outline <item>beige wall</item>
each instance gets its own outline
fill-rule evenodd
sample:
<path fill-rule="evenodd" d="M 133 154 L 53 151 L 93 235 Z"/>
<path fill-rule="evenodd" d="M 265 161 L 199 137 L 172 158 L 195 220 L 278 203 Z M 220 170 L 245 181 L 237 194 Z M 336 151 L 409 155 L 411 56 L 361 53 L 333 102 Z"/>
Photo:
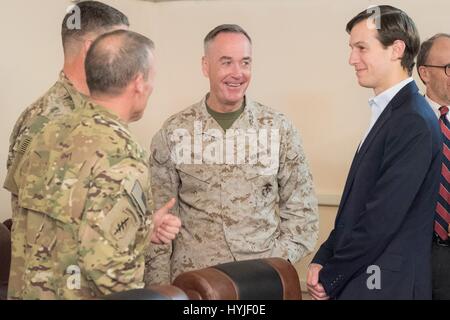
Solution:
<path fill-rule="evenodd" d="M 183 1 L 156 3 L 135 0 L 104 1 L 118 8 L 129 16 L 133 30 L 141 32 L 154 40 L 157 47 L 158 71 L 157 87 L 150 101 L 150 107 L 141 121 L 131 126 L 141 142 L 147 149 L 152 136 L 168 116 L 197 101 L 207 92 L 208 84 L 201 74 L 200 65 L 203 38 L 210 29 L 221 23 L 237 23 L 243 26 L 253 38 L 254 58 L 253 80 L 249 93 L 253 98 L 286 113 L 300 130 L 313 173 L 317 192 L 323 198 L 338 198 L 343 187 L 348 168 L 356 147 L 368 124 L 369 116 L 367 101 L 371 94 L 369 90 L 358 87 L 352 68 L 348 66 L 348 37 L 344 30 L 345 24 L 352 16 L 373 3 L 369 1 L 353 0 L 342 1 L 322 0 L 251 0 Z M 0 182 L 4 181 L 9 135 L 20 112 L 41 94 L 56 80 L 62 61 L 59 26 L 69 1 L 53 0 L 0 1 L 0 37 L 2 41 L 0 55 L 0 105 L 2 109 L 0 120 Z M 450 4 L 447 0 L 433 0 L 432 5 L 426 0 L 389 1 L 389 3 L 402 8 L 415 20 L 423 38 L 438 32 L 448 32 L 448 15 Z M 336 208 L 321 207 L 320 243 L 326 238 L 332 225 Z M 0 192 L 0 221 L 10 216 L 9 195 L 3 188 Z M 309 259 L 297 264 L 303 279 L 305 266 Z"/>

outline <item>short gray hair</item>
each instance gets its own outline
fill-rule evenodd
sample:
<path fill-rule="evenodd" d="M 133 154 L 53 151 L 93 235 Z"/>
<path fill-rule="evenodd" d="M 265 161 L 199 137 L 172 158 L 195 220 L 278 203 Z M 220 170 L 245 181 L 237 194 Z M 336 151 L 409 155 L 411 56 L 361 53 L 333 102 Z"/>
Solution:
<path fill-rule="evenodd" d="M 206 51 L 207 48 L 210 42 L 212 42 L 217 35 L 221 33 L 238 33 L 243 34 L 249 41 L 251 45 L 252 41 L 250 37 L 246 31 L 243 28 L 236 24 L 223 24 L 216 27 L 209 32 L 204 39 L 204 50 Z"/>
<path fill-rule="evenodd" d="M 154 45 L 153 41 L 138 33 L 126 30 L 116 30 L 105 34 L 96 39 L 88 51 L 85 62 L 86 79 L 91 94 L 104 94 L 114 96 L 121 94 L 123 90 L 137 74 L 141 73 L 147 80 L 150 67 L 148 60 L 149 56 L 149 51 L 154 49 Z M 117 40 L 118 45 L 112 46 L 108 45 L 109 40 Z"/>

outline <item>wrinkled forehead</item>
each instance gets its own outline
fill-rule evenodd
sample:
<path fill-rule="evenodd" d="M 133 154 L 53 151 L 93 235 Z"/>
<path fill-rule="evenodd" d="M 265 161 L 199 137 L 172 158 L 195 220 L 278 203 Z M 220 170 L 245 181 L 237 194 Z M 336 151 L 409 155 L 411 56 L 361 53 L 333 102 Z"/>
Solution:
<path fill-rule="evenodd" d="M 443 65 L 450 64 L 450 38 L 446 37 L 441 37 L 439 38 L 438 38 L 434 41 L 429 53 L 428 58 L 428 62 L 438 63 Z"/>

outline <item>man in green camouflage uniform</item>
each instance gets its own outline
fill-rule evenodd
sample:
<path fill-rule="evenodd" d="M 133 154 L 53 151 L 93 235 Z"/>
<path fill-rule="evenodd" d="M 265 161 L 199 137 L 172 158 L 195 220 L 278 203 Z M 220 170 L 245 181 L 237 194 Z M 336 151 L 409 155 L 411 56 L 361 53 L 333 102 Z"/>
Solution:
<path fill-rule="evenodd" d="M 14 181 L 18 188 L 18 216 L 25 223 L 14 228 L 12 233 L 19 233 L 24 243 L 13 243 L 12 275 L 10 279 L 16 291 L 9 291 L 9 298 L 36 299 L 83 299 L 99 297 L 106 294 L 144 287 L 144 253 L 151 241 L 155 243 L 167 243 L 175 237 L 180 225 L 179 219 L 167 213 L 174 203 L 170 202 L 151 216 L 148 208 L 151 198 L 146 154 L 128 130 L 127 123 L 140 119 L 153 89 L 154 76 L 153 55 L 153 43 L 145 37 L 130 31 L 118 30 L 99 37 L 92 45 L 86 56 L 86 73 L 92 101 L 84 100 L 76 104 L 72 114 L 52 119 L 43 118 L 47 123 L 26 148 L 14 176 Z"/>
<path fill-rule="evenodd" d="M 10 144 L 7 162 L 7 175 L 4 186 L 11 194 L 12 215 L 14 222 L 13 229 L 17 228 L 21 229 L 25 228 L 24 222 L 18 214 L 19 209 L 17 202 L 18 189 L 14 179 L 17 168 L 25 150 L 34 136 L 38 134 L 50 119 L 55 119 L 61 116 L 70 115 L 85 97 L 89 93 L 85 79 L 84 62 L 86 53 L 92 41 L 101 34 L 118 29 L 126 29 L 129 25 L 127 17 L 119 11 L 105 4 L 95 1 L 85 1 L 77 5 L 79 10 L 80 28 L 72 28 L 70 20 L 76 10 L 70 12 L 63 18 L 61 31 L 64 54 L 64 67 L 60 74 L 59 79 L 46 93 L 24 111 L 17 121 L 10 137 Z M 10 274 L 12 279 L 18 274 L 23 274 L 22 263 L 14 263 L 15 267 Z M 14 287 L 16 281 L 9 281 L 9 296 L 15 296 L 14 292 L 21 289 Z M 12 241 L 16 244 L 23 243 L 22 239 L 17 237 L 23 237 L 19 232 L 14 232 Z"/>
<path fill-rule="evenodd" d="M 69 21 L 73 15 L 71 11 L 63 18 L 61 32 L 64 51 L 64 66 L 56 83 L 41 97 L 26 109 L 20 116 L 15 125 L 10 138 L 10 145 L 7 163 L 8 170 L 13 165 L 16 154 L 20 152 L 22 146 L 27 144 L 27 140 L 41 129 L 42 123 L 40 116 L 50 119 L 63 115 L 69 114 L 74 110 L 75 101 L 90 94 L 85 79 L 84 62 L 86 53 L 92 41 L 102 34 L 118 29 L 127 29 L 129 25 L 127 17 L 119 11 L 105 4 L 95 1 L 85 1 L 78 4 L 81 25 L 79 29 L 72 29 Z"/>
<path fill-rule="evenodd" d="M 171 246 L 153 248 L 147 257 L 146 282 L 152 284 L 165 283 L 183 272 L 231 261 L 272 257 L 282 257 L 294 263 L 314 250 L 318 235 L 318 217 L 317 202 L 313 189 L 312 179 L 298 133 L 292 123 L 282 114 L 244 96 L 251 77 L 251 40 L 247 33 L 238 25 L 222 25 L 211 31 L 205 38 L 205 55 L 203 59 L 203 71 L 210 81 L 210 92 L 202 101 L 169 118 L 152 140 L 150 161 L 152 180 L 152 190 L 156 205 L 174 197 L 178 199 L 175 212 L 179 215 L 183 225 L 179 235 Z"/>

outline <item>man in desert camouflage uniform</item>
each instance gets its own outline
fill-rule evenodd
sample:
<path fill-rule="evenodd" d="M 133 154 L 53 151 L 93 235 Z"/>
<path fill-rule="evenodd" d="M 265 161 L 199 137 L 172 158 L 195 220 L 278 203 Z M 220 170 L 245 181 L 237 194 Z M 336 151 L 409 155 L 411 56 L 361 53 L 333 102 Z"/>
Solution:
<path fill-rule="evenodd" d="M 95 1 L 85 1 L 77 5 L 78 11 L 74 9 L 66 14 L 62 22 L 61 33 L 64 52 L 64 67 L 60 74 L 59 79 L 46 93 L 24 111 L 17 121 L 10 137 L 10 144 L 7 162 L 7 175 L 4 186 L 11 194 L 12 215 L 14 222 L 13 228 L 25 228 L 24 222 L 17 213 L 19 210 L 17 202 L 18 189 L 14 179 L 17 168 L 25 150 L 34 136 L 38 134 L 49 120 L 71 114 L 75 108 L 89 92 L 85 79 L 84 62 L 86 53 L 92 41 L 101 34 L 118 29 L 127 29 L 129 24 L 127 17 L 119 11 L 105 4 Z M 17 261 L 14 268 L 11 272 L 11 277 L 23 273 L 22 264 Z M 14 231 L 12 240 L 15 245 L 23 243 L 22 234 Z M 16 281 L 9 281 L 10 296 L 15 296 L 14 292 L 21 289 L 14 287 Z M 79 18 L 80 28 L 76 28 L 71 18 Z M 74 15 L 78 12 L 79 16 Z"/>
<path fill-rule="evenodd" d="M 318 235 L 317 201 L 313 189 L 312 179 L 297 130 L 284 115 L 246 97 L 245 93 L 251 78 L 251 40 L 247 33 L 238 25 L 221 25 L 212 30 L 205 38 L 205 55 L 203 59 L 203 72 L 210 81 L 210 91 L 202 101 L 169 118 L 152 140 L 150 161 L 152 180 L 152 190 L 156 205 L 174 196 L 178 198 L 176 210 L 183 224 L 179 235 L 170 247 L 154 248 L 147 258 L 146 281 L 153 284 L 163 283 L 183 272 L 230 261 L 272 257 L 282 257 L 294 263 L 314 250 Z"/>
<path fill-rule="evenodd" d="M 154 77 L 153 54 L 153 43 L 145 37 L 131 31 L 118 30 L 101 36 L 93 43 L 86 56 L 86 73 L 92 101 L 82 100 L 76 104 L 72 114 L 49 120 L 45 126 L 26 148 L 13 178 L 18 188 L 18 214 L 25 223 L 13 229 L 13 233 L 20 233 L 25 243 L 13 243 L 13 257 L 11 269 L 15 270 L 15 263 L 22 264 L 23 273 L 13 272 L 11 279 L 17 291 L 9 293 L 11 298 L 34 299 L 87 299 L 144 286 L 144 252 L 151 241 L 155 243 L 167 243 L 174 238 L 179 229 L 180 220 L 167 212 L 175 202 L 168 203 L 151 217 L 148 208 L 151 199 L 149 175 L 146 154 L 128 130 L 127 124 L 141 118 L 153 88 Z"/>

